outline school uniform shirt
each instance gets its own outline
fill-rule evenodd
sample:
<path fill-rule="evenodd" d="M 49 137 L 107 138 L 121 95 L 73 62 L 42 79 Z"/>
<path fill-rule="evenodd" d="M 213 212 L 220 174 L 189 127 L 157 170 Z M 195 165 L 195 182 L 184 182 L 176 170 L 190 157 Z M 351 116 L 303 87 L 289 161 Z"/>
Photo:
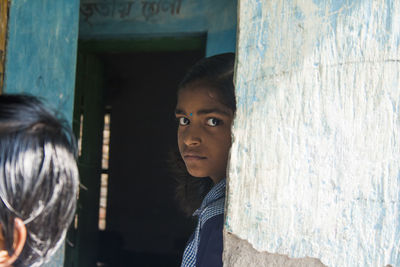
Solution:
<path fill-rule="evenodd" d="M 193 216 L 198 216 L 197 227 L 189 240 L 185 249 L 182 262 L 180 267 L 218 267 L 222 266 L 223 238 L 224 207 L 225 199 L 225 192 L 226 180 L 224 179 L 215 185 L 205 197 L 199 209 L 194 212 Z"/>

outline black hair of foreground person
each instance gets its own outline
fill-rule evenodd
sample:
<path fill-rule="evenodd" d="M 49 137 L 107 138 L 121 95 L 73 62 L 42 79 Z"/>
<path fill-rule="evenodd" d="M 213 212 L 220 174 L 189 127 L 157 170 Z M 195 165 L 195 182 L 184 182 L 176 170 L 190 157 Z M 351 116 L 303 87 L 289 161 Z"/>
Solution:
<path fill-rule="evenodd" d="M 49 260 L 50 256 L 57 250 L 64 240 L 66 233 L 75 213 L 79 180 L 76 158 L 77 153 L 75 139 L 72 132 L 66 123 L 58 119 L 35 97 L 23 95 L 0 95 L 0 224 L 1 228 L 0 237 L 0 266 L 39 266 Z"/>

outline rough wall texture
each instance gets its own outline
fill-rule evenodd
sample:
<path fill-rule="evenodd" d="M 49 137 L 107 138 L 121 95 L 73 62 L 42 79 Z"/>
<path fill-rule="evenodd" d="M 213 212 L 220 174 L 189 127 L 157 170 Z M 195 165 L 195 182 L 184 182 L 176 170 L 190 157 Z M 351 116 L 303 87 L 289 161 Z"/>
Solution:
<path fill-rule="evenodd" d="M 205 33 L 207 34 L 207 40 L 206 55 L 209 56 L 219 53 L 228 52 L 234 52 L 236 45 L 236 32 L 237 0 L 156 0 L 145 0 L 141 1 L 135 0 L 81 0 L 80 17 L 80 38 L 85 39 L 133 38 L 153 36 L 179 36 L 183 35 Z"/>
<path fill-rule="evenodd" d="M 285 255 L 273 254 L 266 252 L 260 252 L 254 249 L 251 244 L 244 240 L 238 238 L 232 234 L 228 232 L 224 232 L 225 237 L 224 240 L 224 249 L 230 252 L 230 257 L 225 257 L 224 262 L 224 266 L 235 267 L 251 266 L 252 267 L 283 267 L 281 266 L 290 267 L 325 267 L 319 260 L 310 258 L 292 259 Z"/>
<path fill-rule="evenodd" d="M 231 152 L 226 221 L 227 231 L 250 243 L 257 250 L 286 255 L 292 258 L 310 257 L 320 259 L 326 266 L 400 266 L 400 171 L 400 116 L 400 64 L 399 60 L 400 26 L 400 1 L 394 0 L 381 1 L 365 0 L 344 1 L 340 0 L 284 0 L 280 1 L 242 0 L 239 4 L 239 25 L 238 58 L 236 83 L 238 109 L 233 129 L 234 141 Z M 225 262 L 234 256 L 228 241 Z M 241 265 L 252 265 L 251 259 Z"/>

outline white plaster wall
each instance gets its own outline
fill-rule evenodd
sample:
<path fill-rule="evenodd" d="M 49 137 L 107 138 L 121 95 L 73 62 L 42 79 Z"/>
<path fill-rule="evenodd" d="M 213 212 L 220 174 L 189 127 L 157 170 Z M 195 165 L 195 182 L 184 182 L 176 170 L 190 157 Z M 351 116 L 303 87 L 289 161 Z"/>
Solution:
<path fill-rule="evenodd" d="M 320 259 L 326 266 L 400 266 L 400 87 L 400 59 L 399 55 L 400 31 L 400 0 L 375 0 L 240 0 L 239 7 L 238 58 L 236 77 L 238 108 L 233 129 L 234 142 L 232 147 L 229 174 L 226 220 L 226 230 L 247 241 L 258 250 L 287 255 L 291 257 L 310 257 Z"/>

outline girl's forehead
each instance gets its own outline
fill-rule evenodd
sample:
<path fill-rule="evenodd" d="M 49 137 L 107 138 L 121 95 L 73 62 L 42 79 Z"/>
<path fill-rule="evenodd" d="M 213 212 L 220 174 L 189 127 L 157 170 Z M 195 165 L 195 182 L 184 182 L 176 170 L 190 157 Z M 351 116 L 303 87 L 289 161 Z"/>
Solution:
<path fill-rule="evenodd" d="M 178 100 L 175 112 L 177 114 L 184 114 L 192 116 L 192 114 L 200 114 L 219 113 L 230 117 L 233 115 L 233 111 L 227 106 L 219 100 L 218 92 L 211 88 L 198 87 L 196 88 L 186 88 L 180 91 L 178 95 Z"/>
<path fill-rule="evenodd" d="M 177 102 L 176 111 L 182 111 L 182 113 L 190 113 L 208 110 L 215 110 L 224 111 L 221 113 L 228 114 L 228 116 L 233 115 L 234 111 L 231 106 L 227 104 L 226 98 L 222 91 L 217 87 L 213 84 L 206 81 L 200 81 L 193 83 L 189 84 L 182 88 L 178 92 L 178 97 Z"/>
<path fill-rule="evenodd" d="M 205 99 L 209 98 L 209 100 L 214 101 L 220 102 L 220 99 L 218 91 L 214 88 L 212 87 L 199 84 L 200 85 L 195 85 L 186 87 L 179 90 L 178 97 L 178 101 L 183 99 L 187 100 L 196 97 L 201 97 Z"/>
<path fill-rule="evenodd" d="M 218 93 L 215 89 L 210 88 L 206 87 L 192 87 L 186 88 L 180 90 L 178 94 L 178 98 L 177 105 L 180 106 L 186 106 L 191 107 L 202 106 L 215 105 L 219 106 L 224 104 L 220 100 Z"/>

